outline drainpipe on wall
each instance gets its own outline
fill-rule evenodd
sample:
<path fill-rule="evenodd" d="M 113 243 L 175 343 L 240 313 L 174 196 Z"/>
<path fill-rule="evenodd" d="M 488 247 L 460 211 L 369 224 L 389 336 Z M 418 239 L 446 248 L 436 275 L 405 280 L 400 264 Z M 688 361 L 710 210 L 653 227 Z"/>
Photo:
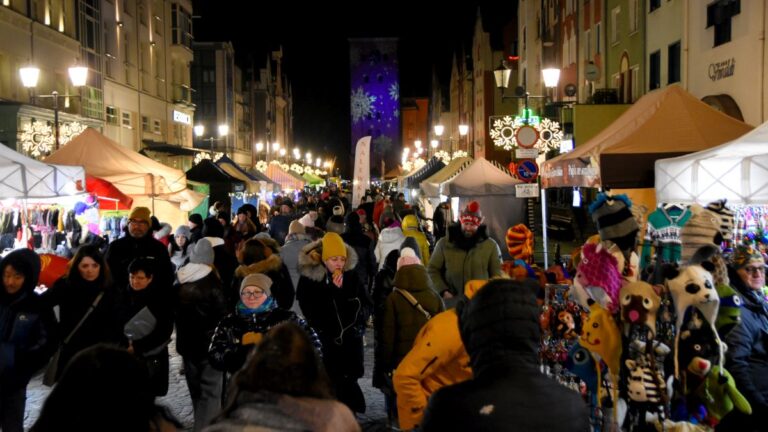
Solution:
<path fill-rule="evenodd" d="M 689 85 L 689 70 L 688 66 L 689 62 L 689 42 L 690 20 L 689 15 L 690 7 L 689 0 L 683 0 L 682 6 L 683 8 L 683 33 L 681 43 L 681 76 L 683 87 L 687 92 Z"/>

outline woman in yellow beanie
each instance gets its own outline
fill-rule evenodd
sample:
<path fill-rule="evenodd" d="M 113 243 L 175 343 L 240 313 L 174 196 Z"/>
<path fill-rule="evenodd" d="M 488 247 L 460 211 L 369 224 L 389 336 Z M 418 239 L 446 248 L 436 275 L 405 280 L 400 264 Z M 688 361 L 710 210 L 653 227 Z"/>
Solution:
<path fill-rule="evenodd" d="M 329 232 L 320 240 L 308 244 L 299 252 L 298 263 L 300 277 L 297 288 L 297 300 L 309 324 L 318 334 L 322 343 L 323 358 L 326 369 L 334 387 L 337 398 L 355 412 L 365 412 L 365 401 L 357 380 L 363 376 L 363 345 L 362 338 L 365 331 L 365 325 L 372 306 L 364 285 L 353 269 L 359 260 L 353 248 L 347 245 L 338 234 Z"/>

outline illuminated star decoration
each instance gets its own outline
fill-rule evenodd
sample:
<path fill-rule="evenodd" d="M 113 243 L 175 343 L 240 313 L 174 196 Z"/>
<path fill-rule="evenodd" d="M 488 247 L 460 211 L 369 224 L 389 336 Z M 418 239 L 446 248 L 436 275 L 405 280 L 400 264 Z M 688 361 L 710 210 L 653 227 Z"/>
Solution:
<path fill-rule="evenodd" d="M 53 134 L 52 127 L 40 121 L 35 121 L 31 124 L 24 124 L 23 131 L 21 137 L 22 149 L 31 156 L 37 158 L 41 156 L 49 154 L 52 150 L 55 142 L 55 138 Z"/>

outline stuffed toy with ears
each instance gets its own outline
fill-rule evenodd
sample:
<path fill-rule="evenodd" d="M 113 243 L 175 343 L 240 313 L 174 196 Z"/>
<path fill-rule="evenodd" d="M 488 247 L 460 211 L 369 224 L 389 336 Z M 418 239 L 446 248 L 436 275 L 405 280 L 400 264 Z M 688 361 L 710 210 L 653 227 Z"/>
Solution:
<path fill-rule="evenodd" d="M 731 374 L 727 370 L 722 369 L 718 366 L 714 366 L 711 372 L 695 392 L 704 403 L 709 415 L 708 421 L 713 425 L 717 425 L 721 419 L 731 412 L 735 408 L 741 412 L 748 415 L 752 415 L 752 410 L 751 406 L 747 400 L 739 391 Z"/>
<path fill-rule="evenodd" d="M 619 300 L 621 308 L 621 318 L 624 324 L 624 334 L 628 335 L 630 326 L 645 325 L 651 332 L 654 337 L 656 333 L 656 321 L 657 313 L 661 304 L 661 298 L 653 286 L 645 282 L 639 281 L 637 282 L 630 282 L 622 287 L 619 294 Z"/>
<path fill-rule="evenodd" d="M 586 321 L 583 326 L 581 336 L 579 340 L 581 345 L 590 351 L 599 355 L 602 360 L 606 363 L 611 374 L 617 376 L 619 372 L 622 349 L 621 336 L 620 331 L 611 313 L 590 299 L 588 302 L 590 312 Z"/>
<path fill-rule="evenodd" d="M 706 376 L 710 373 L 718 358 L 719 350 L 714 339 L 712 328 L 703 325 L 699 328 L 691 328 L 683 329 L 681 332 L 675 358 L 679 363 L 681 367 L 680 375 L 675 377 L 680 378 L 683 385 L 682 390 L 683 394 L 688 395 L 697 388 L 704 380 Z"/>
<path fill-rule="evenodd" d="M 693 307 L 700 312 L 701 316 L 705 320 L 712 330 L 717 347 L 720 347 L 720 367 L 723 360 L 722 344 L 715 328 L 715 322 L 717 317 L 719 305 L 719 297 L 714 285 L 713 278 L 708 270 L 712 267 L 710 262 L 704 262 L 700 264 L 687 266 L 679 269 L 669 267 L 665 269 L 666 285 L 672 296 L 677 318 L 676 322 L 675 353 L 675 377 L 680 378 L 679 357 L 680 351 L 678 347 L 686 311 L 689 307 Z"/>
<path fill-rule="evenodd" d="M 715 326 L 721 339 L 726 337 L 736 326 L 741 323 L 741 315 L 742 301 L 736 290 L 729 285 L 725 284 L 718 284 L 716 288 L 720 301 L 717 317 L 715 322 Z"/>

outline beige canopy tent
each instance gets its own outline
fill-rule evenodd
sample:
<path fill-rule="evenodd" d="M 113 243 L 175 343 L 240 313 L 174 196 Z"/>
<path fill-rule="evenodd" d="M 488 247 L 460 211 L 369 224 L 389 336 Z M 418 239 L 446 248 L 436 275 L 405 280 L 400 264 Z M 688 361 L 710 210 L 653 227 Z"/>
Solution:
<path fill-rule="evenodd" d="M 673 85 L 646 94 L 604 130 L 588 141 L 578 145 L 574 150 L 543 163 L 541 169 L 542 187 L 596 187 L 633 188 L 654 187 L 654 163 L 657 159 L 673 157 L 713 147 L 734 139 L 750 131 L 753 127 L 718 111 L 701 101 L 677 85 Z"/>
<path fill-rule="evenodd" d="M 46 163 L 83 166 L 87 173 L 104 179 L 110 182 L 122 192 L 134 198 L 134 206 L 149 206 L 161 221 L 168 222 L 175 226 L 186 223 L 185 209 L 192 209 L 203 200 L 205 195 L 186 189 L 186 175 L 181 171 L 167 166 L 140 154 L 111 140 L 94 129 L 89 128 L 45 159 Z"/>
<path fill-rule="evenodd" d="M 307 182 L 303 179 L 293 175 L 288 171 L 283 170 L 277 163 L 269 163 L 267 168 L 266 175 L 273 181 L 277 183 L 281 186 L 282 191 L 302 190 Z"/>

